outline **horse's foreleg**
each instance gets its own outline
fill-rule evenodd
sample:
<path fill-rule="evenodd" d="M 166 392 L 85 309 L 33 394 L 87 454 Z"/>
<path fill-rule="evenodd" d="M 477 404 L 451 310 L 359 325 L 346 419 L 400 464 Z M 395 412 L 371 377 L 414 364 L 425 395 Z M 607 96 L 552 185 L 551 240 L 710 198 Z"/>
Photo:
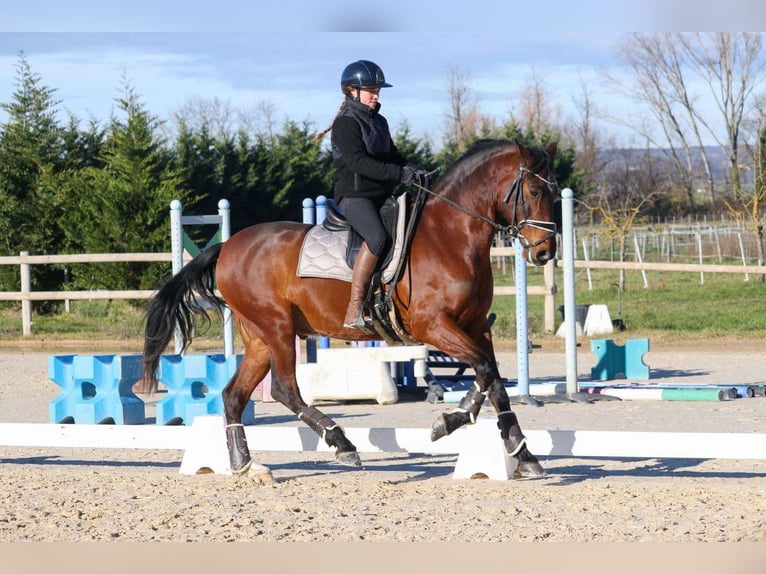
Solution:
<path fill-rule="evenodd" d="M 451 433 L 458 428 L 466 424 L 474 424 L 484 400 L 488 397 L 498 413 L 498 425 L 507 455 L 516 457 L 518 463 L 514 474 L 514 478 L 539 478 L 547 475 L 536 457 L 528 450 L 525 437 L 522 431 L 515 413 L 511 411 L 510 401 L 502 381 L 499 377 L 495 378 L 487 390 L 482 391 L 478 376 L 477 380 L 462 400 L 457 408 L 452 411 L 443 414 L 435 422 L 432 428 L 432 440 L 436 440 Z"/>
<path fill-rule="evenodd" d="M 491 366 L 483 367 L 478 366 L 474 368 L 478 377 L 456 408 L 451 411 L 444 413 L 433 423 L 431 436 L 431 440 L 435 441 L 451 433 L 465 424 L 474 424 L 487 396 L 488 385 L 487 380 L 493 378 Z"/>
<path fill-rule="evenodd" d="M 507 454 L 517 458 L 518 464 L 514 474 L 514 478 L 538 478 L 546 476 L 546 473 L 535 456 L 528 450 L 525 437 L 522 431 L 515 413 L 511 411 L 510 400 L 502 380 L 497 379 L 489 386 L 488 395 L 498 415 L 498 426 Z"/>

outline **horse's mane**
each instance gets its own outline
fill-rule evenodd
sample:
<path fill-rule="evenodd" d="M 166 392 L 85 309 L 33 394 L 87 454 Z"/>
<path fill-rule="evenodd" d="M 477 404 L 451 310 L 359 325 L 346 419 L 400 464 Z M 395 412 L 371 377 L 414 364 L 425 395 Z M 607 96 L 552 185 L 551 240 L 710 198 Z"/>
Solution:
<path fill-rule="evenodd" d="M 437 181 L 437 189 L 434 191 L 442 193 L 452 188 L 454 184 L 463 180 L 466 176 L 474 171 L 478 165 L 483 164 L 491 156 L 497 153 L 512 149 L 517 149 L 517 145 L 513 141 L 502 139 L 481 139 L 472 144 L 466 153 L 454 162 L 450 164 L 444 174 Z"/>

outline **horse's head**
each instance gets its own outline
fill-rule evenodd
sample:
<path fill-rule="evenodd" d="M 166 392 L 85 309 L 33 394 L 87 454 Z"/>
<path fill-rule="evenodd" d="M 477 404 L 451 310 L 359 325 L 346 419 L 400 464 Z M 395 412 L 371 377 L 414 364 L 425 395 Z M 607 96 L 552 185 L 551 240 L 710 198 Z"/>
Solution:
<path fill-rule="evenodd" d="M 536 148 L 528 148 L 518 144 L 518 163 L 513 169 L 511 184 L 500 198 L 499 212 L 510 225 L 510 233 L 519 238 L 524 248 L 524 256 L 530 262 L 536 265 L 544 265 L 556 255 L 556 244 L 555 201 L 559 195 L 553 165 L 553 159 L 557 150 L 557 143 L 553 142 L 546 149 Z"/>

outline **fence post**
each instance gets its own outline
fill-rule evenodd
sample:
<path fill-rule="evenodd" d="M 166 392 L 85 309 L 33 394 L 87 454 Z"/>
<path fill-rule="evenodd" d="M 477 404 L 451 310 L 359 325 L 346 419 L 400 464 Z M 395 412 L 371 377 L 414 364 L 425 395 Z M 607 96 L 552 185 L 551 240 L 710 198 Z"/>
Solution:
<path fill-rule="evenodd" d="M 29 251 L 20 251 L 21 259 L 20 268 L 22 306 L 22 330 L 23 336 L 31 336 L 32 312 L 32 308 L 30 296 L 31 288 L 31 280 L 30 265 L 24 261 L 25 257 L 29 256 Z"/>

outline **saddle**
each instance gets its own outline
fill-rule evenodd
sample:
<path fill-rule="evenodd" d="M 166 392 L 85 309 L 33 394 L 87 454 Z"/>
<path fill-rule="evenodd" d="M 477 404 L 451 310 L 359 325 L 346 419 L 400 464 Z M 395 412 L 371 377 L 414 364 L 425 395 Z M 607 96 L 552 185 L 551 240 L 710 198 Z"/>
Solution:
<path fill-rule="evenodd" d="M 413 343 L 401 327 L 396 316 L 390 294 L 400 277 L 419 215 L 426 197 L 424 192 L 419 192 L 413 201 L 408 194 L 386 200 L 380 212 L 382 221 L 388 236 L 385 250 L 373 275 L 365 304 L 365 316 L 371 317 L 367 325 L 367 333 L 379 335 L 390 344 Z M 330 278 L 351 282 L 354 263 L 364 239 L 350 225 L 334 202 L 328 200 L 326 217 L 323 223 L 312 227 L 306 235 L 300 252 L 297 273 L 299 277 Z"/>

